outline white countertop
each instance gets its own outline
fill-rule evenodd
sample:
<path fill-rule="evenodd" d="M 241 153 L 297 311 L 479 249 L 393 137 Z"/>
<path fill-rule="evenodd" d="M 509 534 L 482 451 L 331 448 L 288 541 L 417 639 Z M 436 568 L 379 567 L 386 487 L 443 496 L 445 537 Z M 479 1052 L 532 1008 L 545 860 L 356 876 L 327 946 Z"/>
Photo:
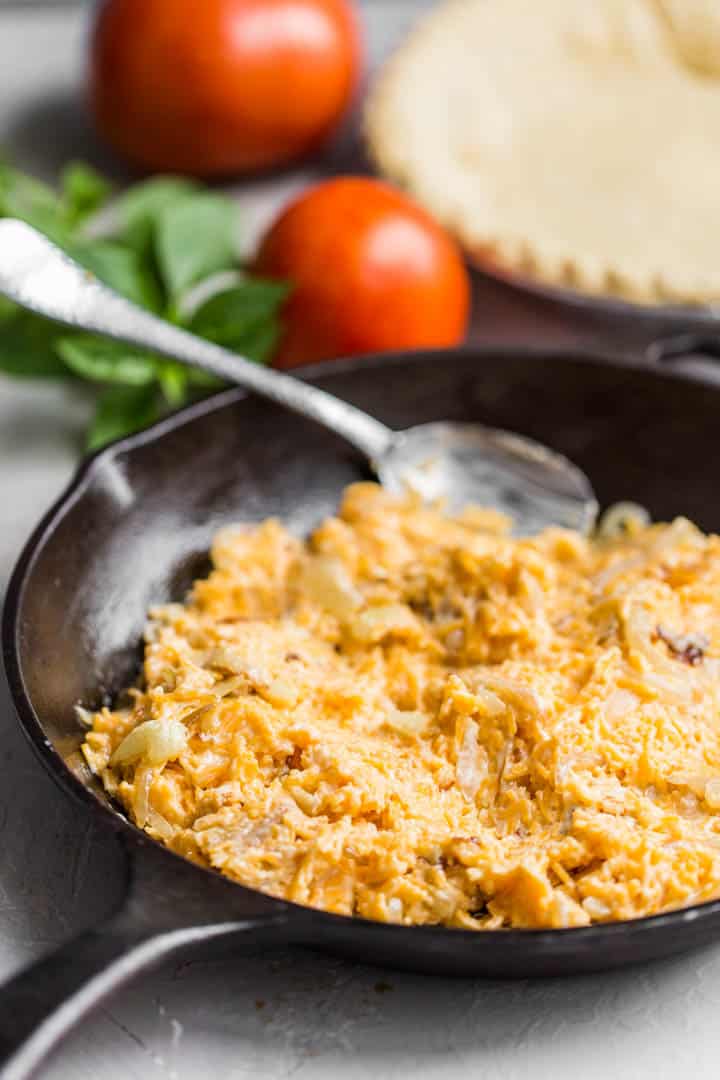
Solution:
<path fill-rule="evenodd" d="M 674 1076 L 717 1077 L 720 1054 L 720 946 L 665 964 L 608 975 L 549 981 L 473 981 L 418 977 L 373 969 L 301 951 L 169 964 L 119 994 L 75 1032 L 42 1072 L 53 1080 L 178 1078 L 282 1080 L 291 1076 L 311 1080 L 453 1080 L 473 1076 L 487 1080 L 606 1080 L 648 1080 Z M 109 908 L 119 863 L 106 830 L 95 828 L 52 784 L 22 740 L 0 676 L 0 769 L 0 978 L 83 927 Z M 9 10 L 0 6 L 0 147 L 10 148 L 19 164 L 50 174 L 66 156 L 88 156 L 88 134 L 72 103 L 82 48 L 82 14 L 72 9 Z M 0 381 L 0 583 L 4 582 L 27 533 L 70 475 L 77 459 L 77 438 L 84 412 L 83 403 L 60 388 Z M 573 336 L 554 314 L 490 286 L 480 285 L 481 311 L 475 335 L 496 340 L 529 333 L 542 321 L 547 334 L 566 341 Z M 365 11 L 372 53 L 377 56 L 410 20 L 419 3 L 367 0 Z M 259 216 L 303 176 L 276 185 L 240 189 L 241 196 Z"/>

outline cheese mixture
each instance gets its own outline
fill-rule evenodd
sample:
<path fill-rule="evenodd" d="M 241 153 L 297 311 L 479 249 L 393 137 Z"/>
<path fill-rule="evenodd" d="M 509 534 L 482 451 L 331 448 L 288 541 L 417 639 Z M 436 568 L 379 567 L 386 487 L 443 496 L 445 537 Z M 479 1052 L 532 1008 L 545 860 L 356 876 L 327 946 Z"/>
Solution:
<path fill-rule="evenodd" d="M 720 896 L 720 537 L 704 535 L 685 519 L 648 527 L 633 518 L 595 539 L 555 528 L 531 539 L 512 539 L 498 514 L 473 509 L 454 519 L 369 483 L 348 488 L 338 513 L 303 542 L 275 521 L 225 528 L 213 543 L 211 576 L 196 583 L 187 601 L 151 611 L 141 680 L 116 709 L 94 713 L 83 750 L 90 767 L 136 823 L 175 851 L 256 889 L 312 907 L 394 923 L 437 923 L 460 928 L 562 927 L 643 916 Z"/>

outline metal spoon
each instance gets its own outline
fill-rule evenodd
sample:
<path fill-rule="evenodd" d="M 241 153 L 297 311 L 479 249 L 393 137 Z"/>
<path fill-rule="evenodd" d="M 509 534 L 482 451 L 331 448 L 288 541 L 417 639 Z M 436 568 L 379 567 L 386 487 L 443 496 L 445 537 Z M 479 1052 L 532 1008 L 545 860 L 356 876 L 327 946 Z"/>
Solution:
<path fill-rule="evenodd" d="M 383 484 L 395 492 L 411 487 L 428 499 L 444 498 L 451 509 L 470 504 L 494 507 L 513 516 L 516 534 L 532 534 L 551 524 L 587 531 L 593 526 L 598 507 L 588 478 L 566 458 L 525 437 L 471 423 L 435 422 L 396 432 L 357 408 L 295 378 L 258 365 L 152 315 L 109 289 L 34 228 L 19 220 L 4 219 L 0 221 L 0 292 L 25 308 L 78 329 L 94 332 L 161 354 L 243 386 L 329 428 L 362 452 Z"/>

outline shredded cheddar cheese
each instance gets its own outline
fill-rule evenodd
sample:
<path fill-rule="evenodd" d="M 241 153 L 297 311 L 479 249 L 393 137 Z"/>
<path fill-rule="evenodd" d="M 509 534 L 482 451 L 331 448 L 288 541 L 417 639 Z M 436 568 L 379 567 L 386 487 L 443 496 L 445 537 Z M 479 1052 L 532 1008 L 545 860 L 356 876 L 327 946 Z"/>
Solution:
<path fill-rule="evenodd" d="M 562 927 L 638 917 L 720 896 L 720 538 L 704 535 L 684 518 L 662 526 L 629 519 L 608 536 L 589 539 L 557 528 L 530 539 L 512 539 L 505 520 L 490 511 L 470 510 L 454 519 L 369 483 L 347 489 L 338 516 L 325 521 L 306 542 L 292 536 L 276 521 L 223 529 L 213 544 L 213 573 L 196 583 L 188 599 L 150 612 L 142 679 L 118 708 L 94 713 L 83 749 L 89 764 L 138 825 L 179 853 L 273 895 L 330 911 L 407 924 L 438 923 L 461 928 Z"/>

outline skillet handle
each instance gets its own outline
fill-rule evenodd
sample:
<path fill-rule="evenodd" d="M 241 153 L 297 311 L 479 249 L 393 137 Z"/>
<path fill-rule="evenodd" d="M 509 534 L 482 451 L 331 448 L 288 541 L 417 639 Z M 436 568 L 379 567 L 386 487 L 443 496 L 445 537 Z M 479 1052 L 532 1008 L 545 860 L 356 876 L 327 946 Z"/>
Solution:
<path fill-rule="evenodd" d="M 249 946 L 262 941 L 281 947 L 293 938 L 286 903 L 248 890 L 215 873 L 206 871 L 151 843 L 135 842 L 130 858 L 128 887 L 122 908 L 102 926 L 79 935 L 0 986 L 0 1080 L 25 1080 L 34 1074 L 49 1053 L 72 1028 L 111 993 L 176 951 L 224 936 L 237 936 Z"/>
<path fill-rule="evenodd" d="M 114 920 L 110 925 L 80 935 L 19 973 L 0 989 L 0 1077 L 4 1080 L 25 1080 L 43 1063 L 49 1051 L 93 1008 L 115 990 L 177 949 L 198 939 L 212 936 L 212 927 L 193 928 L 155 935 L 126 927 Z M 217 927 L 217 933 L 227 932 L 227 928 Z"/>

